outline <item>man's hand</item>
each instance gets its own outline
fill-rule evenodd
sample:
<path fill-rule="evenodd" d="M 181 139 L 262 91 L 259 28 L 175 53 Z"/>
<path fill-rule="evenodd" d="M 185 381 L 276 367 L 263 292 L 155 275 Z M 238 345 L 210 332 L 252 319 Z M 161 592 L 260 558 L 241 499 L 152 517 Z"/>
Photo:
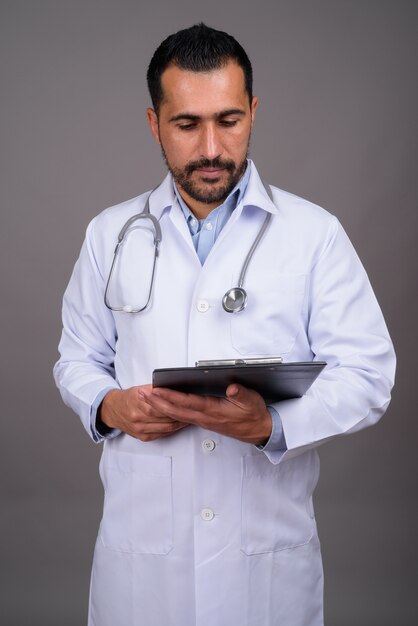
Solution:
<path fill-rule="evenodd" d="M 163 415 L 170 415 L 173 419 L 186 424 L 194 424 L 206 429 L 253 444 L 265 444 L 270 437 L 272 426 L 271 416 L 261 395 L 254 391 L 237 384 L 230 384 L 227 389 L 225 398 L 187 394 L 163 388 L 153 388 L 151 392 L 146 394 L 145 400 L 151 411 Z"/>
<path fill-rule="evenodd" d="M 147 397 L 152 391 L 152 385 L 135 386 L 125 390 L 113 390 L 108 392 L 104 398 L 99 408 L 98 416 L 104 424 L 110 428 L 116 428 L 144 442 L 152 441 L 172 434 L 178 430 L 187 426 L 189 424 L 172 419 L 167 413 L 154 408 L 147 402 Z"/>

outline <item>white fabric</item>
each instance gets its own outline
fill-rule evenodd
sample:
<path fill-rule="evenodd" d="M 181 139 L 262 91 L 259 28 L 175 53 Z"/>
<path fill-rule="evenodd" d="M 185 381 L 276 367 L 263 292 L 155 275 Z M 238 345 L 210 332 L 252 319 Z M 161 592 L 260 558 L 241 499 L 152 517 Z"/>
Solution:
<path fill-rule="evenodd" d="M 201 267 L 169 176 L 151 196 L 150 209 L 160 220 L 163 236 L 151 308 L 138 315 L 111 312 L 103 305 L 103 294 L 117 235 L 128 217 L 142 210 L 146 194 L 105 211 L 92 221 L 64 299 L 64 328 L 55 376 L 65 402 L 79 414 L 88 433 L 94 438 L 94 401 L 106 388 L 150 384 L 153 368 L 193 365 L 197 360 L 246 356 L 282 355 L 286 361 L 327 360 L 328 366 L 305 397 L 275 404 L 281 417 L 288 448 L 285 452 L 260 452 L 256 447 L 191 426 L 170 437 L 145 444 L 124 434 L 105 441 L 100 470 L 105 489 L 104 511 L 96 546 L 92 575 L 89 626 L 322 626 L 322 567 L 311 496 L 320 471 L 316 447 L 326 440 L 376 423 L 388 405 L 396 361 L 387 330 L 363 267 L 337 220 L 321 208 L 273 187 L 274 205 L 268 197 L 253 164 L 247 191 Z M 113 298 L 123 302 L 138 296 L 132 292 L 149 280 L 143 269 L 149 263 L 150 235 L 139 228 L 133 233 L 137 244 L 126 247 L 128 266 L 120 264 Z M 237 315 L 226 314 L 221 307 L 222 295 L 236 283 L 246 255 L 267 211 L 273 214 L 271 225 L 251 262 L 246 279 L 248 308 Z M 215 442 L 212 451 L 201 446 L 205 438 Z M 209 307 L 196 306 L 204 300 Z"/>

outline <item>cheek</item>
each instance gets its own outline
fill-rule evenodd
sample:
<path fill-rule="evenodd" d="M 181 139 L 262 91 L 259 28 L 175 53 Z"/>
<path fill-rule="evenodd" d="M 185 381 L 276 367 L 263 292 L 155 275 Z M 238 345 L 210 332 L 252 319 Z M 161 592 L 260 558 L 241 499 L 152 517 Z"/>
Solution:
<path fill-rule="evenodd" d="M 243 129 L 241 128 L 235 132 L 231 132 L 225 139 L 225 144 L 228 145 L 231 150 L 236 152 L 245 151 L 249 143 L 250 135 L 250 127 Z"/>
<path fill-rule="evenodd" d="M 171 137 L 173 136 L 166 137 L 163 135 L 161 135 L 161 144 L 169 160 L 178 163 L 188 159 L 188 154 L 189 156 L 193 149 L 192 142 L 187 138 Z"/>
<path fill-rule="evenodd" d="M 231 153 L 235 158 L 236 160 L 240 160 L 244 158 L 248 150 L 249 144 L 248 137 L 246 136 L 237 138 L 229 144 L 229 148 Z"/>

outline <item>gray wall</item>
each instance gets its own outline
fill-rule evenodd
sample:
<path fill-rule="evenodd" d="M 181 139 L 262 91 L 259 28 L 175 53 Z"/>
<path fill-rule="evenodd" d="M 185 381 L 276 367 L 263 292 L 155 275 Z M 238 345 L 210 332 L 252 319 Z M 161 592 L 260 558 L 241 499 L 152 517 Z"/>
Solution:
<path fill-rule="evenodd" d="M 375 0 L 213 1 L 200 4 L 193 0 L 141 2 L 137 0 L 2 0 L 0 5 L 1 121 L 1 236 L 2 420 L 0 488 L 1 492 L 0 622 L 9 626 L 77 626 L 85 623 L 90 563 L 101 508 L 102 492 L 97 470 L 100 448 L 89 441 L 76 417 L 63 406 L 50 376 L 60 331 L 60 301 L 88 222 L 100 209 L 133 196 L 158 183 L 165 169 L 145 123 L 144 109 L 148 104 L 144 72 L 153 50 L 165 35 L 202 19 L 237 36 L 254 60 L 255 90 L 261 99 L 251 153 L 266 180 L 321 204 L 340 218 L 363 260 L 385 314 L 399 357 L 397 384 L 390 410 L 377 427 L 322 447 L 322 475 L 315 499 L 326 572 L 326 613 L 328 626 L 410 626 L 417 623 L 418 434 L 415 383 L 417 344 L 417 173 L 416 2 Z"/>

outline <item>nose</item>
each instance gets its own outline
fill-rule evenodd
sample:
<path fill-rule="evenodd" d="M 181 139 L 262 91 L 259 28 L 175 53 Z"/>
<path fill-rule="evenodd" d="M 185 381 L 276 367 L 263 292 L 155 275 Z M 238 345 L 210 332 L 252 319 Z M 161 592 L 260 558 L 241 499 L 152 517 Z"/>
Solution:
<path fill-rule="evenodd" d="M 213 159 L 221 155 L 223 150 L 222 147 L 216 126 L 216 124 L 210 123 L 202 127 L 200 141 L 200 151 L 202 156 L 209 159 Z"/>

